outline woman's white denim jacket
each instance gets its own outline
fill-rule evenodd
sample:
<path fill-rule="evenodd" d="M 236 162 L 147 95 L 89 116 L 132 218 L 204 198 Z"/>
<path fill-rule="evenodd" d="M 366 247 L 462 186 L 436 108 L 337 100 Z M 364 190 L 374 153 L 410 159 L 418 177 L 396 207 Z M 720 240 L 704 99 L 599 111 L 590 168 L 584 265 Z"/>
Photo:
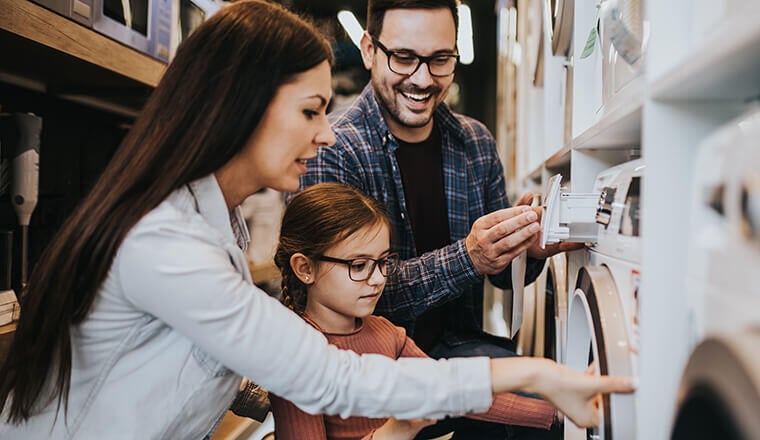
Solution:
<path fill-rule="evenodd" d="M 322 335 L 252 284 L 244 252 L 248 234 L 238 209 L 229 211 L 213 174 L 181 188 L 137 223 L 126 237 L 84 323 L 72 328 L 72 372 L 67 414 L 56 400 L 42 405 L 38 413 L 20 426 L 0 424 L 0 439 L 201 439 L 209 435 L 237 392 L 243 374 L 270 391 L 287 398 L 309 412 L 350 415 L 440 418 L 445 415 L 487 410 L 491 401 L 489 363 L 484 357 L 445 362 L 413 358 L 397 364 L 379 355 L 360 356 L 328 346 Z"/>

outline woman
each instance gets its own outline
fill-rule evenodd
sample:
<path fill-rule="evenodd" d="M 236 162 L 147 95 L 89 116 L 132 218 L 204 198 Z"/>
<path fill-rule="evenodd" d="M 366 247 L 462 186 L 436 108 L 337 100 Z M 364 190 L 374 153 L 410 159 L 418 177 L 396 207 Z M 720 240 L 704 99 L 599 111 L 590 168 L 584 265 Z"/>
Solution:
<path fill-rule="evenodd" d="M 209 435 L 232 400 L 244 375 L 309 411 L 344 415 L 429 417 L 487 409 L 492 393 L 526 385 L 514 379 L 510 363 L 476 358 L 445 363 L 423 360 L 397 362 L 376 355 L 361 356 L 329 347 L 321 334 L 251 284 L 243 251 L 247 235 L 237 206 L 249 195 L 266 186 L 283 191 L 296 191 L 305 160 L 315 156 L 317 148 L 335 142 L 324 113 L 330 97 L 330 47 L 311 26 L 279 7 L 262 1 L 236 2 L 205 22 L 182 45 L 162 80 L 92 192 L 83 201 L 39 260 L 22 305 L 22 316 L 7 360 L 0 371 L 1 438 L 200 438 Z M 623 379 L 589 380 L 583 383 L 589 398 L 596 393 L 631 389 Z M 577 401 L 581 421 L 594 423 L 593 403 Z"/>

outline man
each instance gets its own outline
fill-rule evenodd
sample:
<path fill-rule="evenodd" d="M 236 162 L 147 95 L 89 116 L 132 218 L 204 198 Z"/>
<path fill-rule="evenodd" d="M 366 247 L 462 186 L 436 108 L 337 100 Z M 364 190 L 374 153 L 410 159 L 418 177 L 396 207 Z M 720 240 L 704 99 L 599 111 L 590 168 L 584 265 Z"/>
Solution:
<path fill-rule="evenodd" d="M 360 43 L 364 66 L 371 71 L 371 82 L 344 113 L 329 115 L 338 141 L 333 148 L 322 148 L 301 182 L 301 188 L 320 182 L 335 181 L 349 184 L 384 202 L 393 225 L 393 244 L 403 260 L 399 273 L 390 278 L 376 312 L 405 327 L 421 348 L 433 357 L 476 356 L 502 357 L 515 355 L 512 341 L 483 333 L 483 275 L 488 275 L 494 284 L 505 289 L 511 286 L 509 263 L 526 248 L 530 254 L 527 281 L 532 281 L 540 273 L 546 256 L 565 249 L 558 246 L 546 251 L 538 247 L 539 213 L 524 206 L 533 195 L 524 195 L 516 206 L 510 208 L 506 195 L 504 176 L 493 138 L 484 125 L 468 117 L 452 113 L 443 102 L 451 84 L 458 57 L 456 46 L 457 13 L 455 0 L 369 0 L 367 30 Z M 476 427 L 455 426 L 457 438 L 506 438 L 503 425 L 485 426 L 479 421 Z"/>

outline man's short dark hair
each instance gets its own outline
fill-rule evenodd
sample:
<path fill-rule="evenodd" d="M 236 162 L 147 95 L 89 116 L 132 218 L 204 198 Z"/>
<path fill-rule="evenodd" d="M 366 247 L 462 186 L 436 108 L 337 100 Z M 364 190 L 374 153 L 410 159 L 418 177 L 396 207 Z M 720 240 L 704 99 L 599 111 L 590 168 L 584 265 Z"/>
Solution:
<path fill-rule="evenodd" d="M 455 28 L 458 32 L 458 18 L 457 7 L 460 0 L 369 0 L 367 12 L 367 30 L 369 34 L 375 37 L 380 36 L 386 11 L 393 9 L 431 9 L 448 8 L 451 12 L 454 20 Z"/>

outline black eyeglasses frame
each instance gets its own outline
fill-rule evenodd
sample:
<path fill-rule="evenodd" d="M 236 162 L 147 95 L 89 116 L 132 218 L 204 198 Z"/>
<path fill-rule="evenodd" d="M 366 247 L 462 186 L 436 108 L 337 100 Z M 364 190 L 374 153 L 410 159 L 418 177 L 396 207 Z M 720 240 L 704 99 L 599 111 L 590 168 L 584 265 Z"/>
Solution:
<path fill-rule="evenodd" d="M 374 273 L 376 269 L 379 269 L 381 274 L 386 278 L 393 273 L 398 268 L 399 257 L 397 253 L 392 253 L 377 259 L 366 257 L 360 257 L 352 259 L 341 259 L 324 255 L 319 255 L 313 258 L 318 261 L 337 263 L 347 266 L 349 278 L 353 281 L 361 282 L 370 279 Z M 352 275 L 352 266 L 356 260 L 364 260 L 371 261 L 372 266 L 365 278 L 361 279 L 355 279 Z M 387 261 L 394 261 L 393 267 L 384 266 L 379 263 L 385 260 L 387 264 Z"/>
<path fill-rule="evenodd" d="M 372 36 L 371 38 L 374 45 L 382 51 L 386 56 L 388 68 L 394 73 L 405 76 L 411 76 L 415 74 L 423 64 L 427 65 L 429 74 L 434 77 L 447 77 L 453 75 L 456 69 L 456 66 L 459 62 L 461 56 L 457 53 L 440 53 L 428 56 L 423 56 L 410 51 L 393 50 L 388 48 L 379 41 L 376 37 Z M 391 67 L 391 60 L 393 55 L 397 55 L 401 53 L 406 53 L 417 58 L 417 65 L 411 73 L 406 73 L 398 72 Z M 429 62 L 436 58 L 445 57 L 455 58 L 454 69 L 449 74 L 434 74 L 431 69 Z"/>

